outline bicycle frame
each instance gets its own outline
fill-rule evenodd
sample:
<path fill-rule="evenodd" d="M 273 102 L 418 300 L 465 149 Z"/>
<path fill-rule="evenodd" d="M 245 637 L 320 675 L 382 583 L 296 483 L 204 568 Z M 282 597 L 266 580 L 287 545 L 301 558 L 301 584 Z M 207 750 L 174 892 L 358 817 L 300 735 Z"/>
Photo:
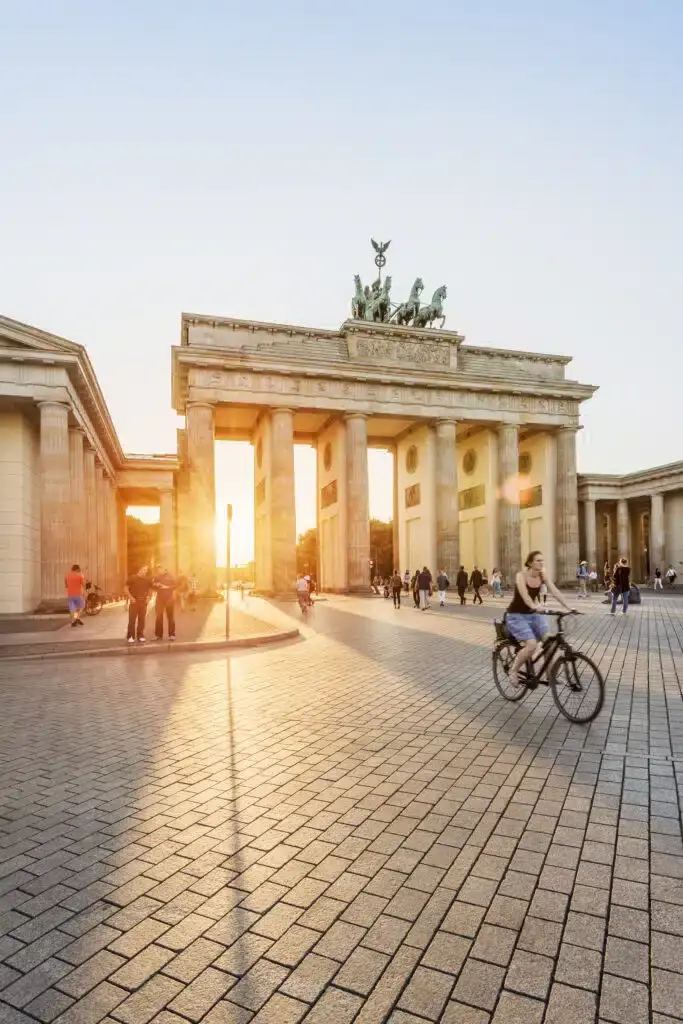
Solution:
<path fill-rule="evenodd" d="M 546 636 L 542 642 L 540 650 L 522 666 L 520 673 L 527 672 L 528 684 L 538 684 L 549 685 L 549 679 L 545 677 L 556 654 L 560 651 L 572 653 L 571 646 L 565 638 L 562 619 L 566 613 L 555 613 L 558 619 L 557 632 L 551 635 Z M 519 649 L 523 646 L 515 641 Z"/>

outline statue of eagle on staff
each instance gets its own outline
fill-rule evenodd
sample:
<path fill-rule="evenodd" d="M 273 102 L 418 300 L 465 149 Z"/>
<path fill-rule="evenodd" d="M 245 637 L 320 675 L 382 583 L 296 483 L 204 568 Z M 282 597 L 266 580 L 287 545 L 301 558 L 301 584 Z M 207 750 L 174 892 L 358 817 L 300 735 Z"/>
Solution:
<path fill-rule="evenodd" d="M 378 242 L 371 237 L 371 244 L 376 253 L 374 262 L 378 268 L 378 277 L 371 286 L 363 287 L 360 275 L 354 275 L 355 291 L 352 300 L 352 318 L 371 322 L 394 323 L 401 326 L 432 327 L 435 321 L 440 320 L 439 327 L 443 328 L 445 321 L 443 302 L 447 294 L 446 286 L 441 286 L 435 291 L 429 304 L 421 306 L 420 298 L 424 285 L 421 278 L 416 278 L 407 301 L 400 304 L 392 303 L 390 299 L 391 277 L 387 276 L 382 283 L 381 273 L 386 263 L 385 253 L 392 241 Z"/>

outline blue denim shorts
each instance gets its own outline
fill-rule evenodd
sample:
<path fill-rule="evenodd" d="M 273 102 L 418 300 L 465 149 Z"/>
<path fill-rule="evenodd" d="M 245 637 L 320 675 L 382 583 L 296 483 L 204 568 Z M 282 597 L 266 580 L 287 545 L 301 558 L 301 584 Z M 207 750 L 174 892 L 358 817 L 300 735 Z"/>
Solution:
<path fill-rule="evenodd" d="M 542 640 L 548 631 L 547 620 L 543 614 L 537 613 L 524 614 L 520 613 L 507 613 L 505 621 L 508 632 L 516 641 L 523 642 L 534 639 Z"/>
<path fill-rule="evenodd" d="M 78 610 L 82 610 L 85 605 L 85 599 L 81 596 L 72 596 L 68 598 L 68 604 L 69 612 L 74 612 Z"/>

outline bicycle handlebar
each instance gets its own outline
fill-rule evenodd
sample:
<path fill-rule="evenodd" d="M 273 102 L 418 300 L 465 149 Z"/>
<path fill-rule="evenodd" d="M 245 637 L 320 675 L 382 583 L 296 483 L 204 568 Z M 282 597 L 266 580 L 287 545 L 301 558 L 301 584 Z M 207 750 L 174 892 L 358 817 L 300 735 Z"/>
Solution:
<path fill-rule="evenodd" d="M 555 617 L 560 618 L 566 617 L 572 615 L 578 615 L 583 614 L 575 609 L 568 611 L 557 611 L 553 609 L 548 609 L 545 613 L 546 615 Z"/>

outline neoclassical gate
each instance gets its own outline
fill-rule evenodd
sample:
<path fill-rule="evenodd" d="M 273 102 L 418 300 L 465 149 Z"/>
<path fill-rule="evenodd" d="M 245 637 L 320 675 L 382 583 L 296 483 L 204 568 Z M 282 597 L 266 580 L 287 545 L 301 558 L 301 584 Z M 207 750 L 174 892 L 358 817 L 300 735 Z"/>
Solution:
<path fill-rule="evenodd" d="M 248 440 L 254 445 L 255 471 L 254 506 L 257 587 L 271 595 L 292 592 L 296 573 L 293 445 L 304 442 L 317 447 L 317 503 L 320 579 L 323 589 L 350 592 L 366 589 L 369 569 L 368 446 L 394 451 L 394 530 L 397 567 L 402 571 L 424 564 L 454 574 L 462 560 L 467 567 L 498 568 L 511 580 L 528 545 L 542 547 L 554 573 L 563 583 L 574 579 L 579 543 L 575 446 L 580 406 L 596 389 L 566 378 L 567 357 L 466 346 L 458 333 L 349 320 L 336 332 L 184 313 L 180 345 L 173 348 L 173 406 L 186 417 L 186 429 L 180 432 L 177 506 L 179 565 L 186 570 L 193 568 L 206 590 L 216 586 L 214 440 Z"/>

